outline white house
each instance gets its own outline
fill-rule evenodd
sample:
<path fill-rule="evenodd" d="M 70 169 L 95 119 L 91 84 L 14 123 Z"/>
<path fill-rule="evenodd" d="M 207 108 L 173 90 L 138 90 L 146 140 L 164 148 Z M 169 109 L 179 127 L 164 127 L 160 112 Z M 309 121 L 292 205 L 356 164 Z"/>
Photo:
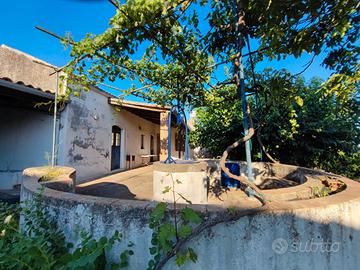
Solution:
<path fill-rule="evenodd" d="M 120 100 L 111 94 L 93 86 L 89 92 L 82 91 L 79 97 L 71 96 L 70 100 L 58 108 L 56 127 L 56 164 L 71 166 L 77 168 L 77 177 L 78 181 L 84 181 L 118 171 L 137 167 L 152 161 L 167 158 L 167 123 L 169 108 L 165 108 L 152 104 Z M 21 183 L 21 176 L 22 170 L 28 167 L 48 165 L 50 155 L 52 151 L 53 119 L 53 104 L 57 83 L 54 67 L 41 60 L 3 45 L 0 48 L 0 189 L 10 189 Z M 172 124 L 172 156 L 183 158 L 184 154 L 183 143 L 176 139 L 176 128 Z M 60 88 L 59 95 L 63 94 L 64 90 Z"/>

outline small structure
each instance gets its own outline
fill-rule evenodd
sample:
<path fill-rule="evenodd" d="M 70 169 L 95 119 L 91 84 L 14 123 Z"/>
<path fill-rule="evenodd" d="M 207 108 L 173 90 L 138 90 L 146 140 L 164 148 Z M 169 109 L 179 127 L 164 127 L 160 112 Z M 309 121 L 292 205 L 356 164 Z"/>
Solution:
<path fill-rule="evenodd" d="M 93 85 L 89 92 L 81 91 L 79 96 L 71 95 L 69 101 L 59 104 L 56 125 L 56 135 L 55 164 L 74 167 L 77 172 L 77 180 L 81 182 L 85 180 L 102 176 L 116 171 L 134 168 L 155 161 L 165 159 L 167 155 L 168 119 L 169 108 L 140 102 L 123 101 Z M 15 185 L 20 184 L 22 171 L 28 167 L 50 165 L 50 157 L 52 150 L 54 96 L 57 87 L 56 72 L 57 68 L 39 59 L 1 44 L 0 52 L 0 189 L 10 189 Z M 176 130 L 173 125 L 172 130 L 172 155 L 182 158 L 185 153 L 177 139 Z M 59 87 L 59 96 L 64 95 L 65 87 Z"/>
<path fill-rule="evenodd" d="M 153 179 L 153 200 L 160 201 L 173 202 L 174 198 L 179 203 L 185 203 L 190 202 L 196 204 L 207 204 L 208 190 L 207 163 L 188 160 L 176 163 L 168 164 L 160 162 L 154 164 Z"/>

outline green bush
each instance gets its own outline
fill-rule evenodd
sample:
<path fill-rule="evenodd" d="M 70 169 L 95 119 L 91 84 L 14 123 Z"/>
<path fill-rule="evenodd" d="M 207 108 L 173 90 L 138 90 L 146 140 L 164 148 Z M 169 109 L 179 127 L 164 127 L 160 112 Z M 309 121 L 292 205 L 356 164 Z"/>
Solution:
<path fill-rule="evenodd" d="M 58 229 L 55 223 L 41 206 L 41 192 L 35 196 L 33 203 L 25 202 L 23 207 L 16 205 L 10 205 L 0 202 L 0 268 L 8 270 L 23 270 L 27 269 L 36 270 L 62 270 L 103 269 L 107 268 L 116 269 L 127 266 L 128 262 L 128 256 L 134 253 L 130 250 L 126 250 L 120 255 L 118 264 L 107 262 L 105 254 L 111 250 L 114 244 L 121 241 L 122 236 L 118 231 L 110 238 L 103 237 L 98 240 L 92 239 L 92 237 L 84 233 L 79 234 L 82 240 L 80 244 L 74 248 L 72 244 L 66 242 L 64 236 Z M 20 213 L 23 218 L 23 231 L 20 231 L 19 224 Z"/>

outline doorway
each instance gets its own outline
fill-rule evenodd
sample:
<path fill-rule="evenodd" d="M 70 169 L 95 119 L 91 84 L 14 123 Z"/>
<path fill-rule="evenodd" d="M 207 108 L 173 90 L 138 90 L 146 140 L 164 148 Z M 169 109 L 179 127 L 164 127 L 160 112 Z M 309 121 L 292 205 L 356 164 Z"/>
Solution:
<path fill-rule="evenodd" d="M 111 156 L 111 170 L 121 169 L 120 168 L 120 160 L 121 140 L 121 131 L 120 127 L 116 126 L 112 126 L 112 137 Z"/>

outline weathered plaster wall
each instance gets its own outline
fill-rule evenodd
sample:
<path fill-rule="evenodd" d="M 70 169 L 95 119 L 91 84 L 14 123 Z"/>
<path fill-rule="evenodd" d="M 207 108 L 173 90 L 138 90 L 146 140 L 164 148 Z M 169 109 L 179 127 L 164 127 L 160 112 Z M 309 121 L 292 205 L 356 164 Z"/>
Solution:
<path fill-rule="evenodd" d="M 241 218 L 237 221 L 225 224 L 220 224 L 198 235 L 187 244 L 197 252 L 198 260 L 197 264 L 189 263 L 179 269 L 205 269 L 212 270 L 225 269 L 248 270 L 286 270 L 290 269 L 303 270 L 313 269 L 320 270 L 356 270 L 360 264 L 360 218 L 359 214 L 360 204 L 360 184 L 350 180 L 344 180 L 348 188 L 344 191 L 328 197 L 309 200 L 292 201 L 268 211 Z M 150 258 L 149 250 L 152 231 L 148 227 L 147 222 L 150 211 L 155 202 L 120 200 L 95 197 L 60 192 L 55 190 L 45 189 L 43 196 L 44 203 L 52 216 L 56 219 L 59 227 L 65 234 L 68 241 L 77 242 L 79 238 L 79 232 L 83 230 L 89 233 L 96 238 L 103 236 L 111 236 L 115 230 L 121 231 L 123 235 L 122 242 L 114 247 L 111 253 L 106 254 L 112 260 L 117 261 L 121 251 L 127 249 L 127 245 L 130 241 L 135 244 L 132 248 L 136 254 L 130 258 L 130 265 L 127 269 L 146 269 L 146 264 Z M 27 170 L 22 191 L 22 200 L 32 198 L 34 192 L 40 186 L 37 182 L 38 175 L 32 174 Z M 213 215 L 220 215 L 227 209 L 221 209 L 209 206 L 202 207 L 193 205 L 199 211 Z M 163 269 L 173 269 L 177 268 L 172 261 Z"/>
<path fill-rule="evenodd" d="M 78 173 L 79 180 L 85 179 L 91 177 L 96 177 L 110 172 L 111 139 L 112 113 L 110 105 L 108 105 L 106 97 L 95 93 L 91 92 L 82 92 L 80 98 L 72 97 L 70 103 L 68 103 L 65 109 L 61 114 L 59 130 L 58 153 L 58 159 L 57 163 L 60 165 L 69 165 L 75 167 Z"/>
<path fill-rule="evenodd" d="M 108 99 L 109 95 L 98 90 L 94 89 L 92 91 L 86 92 L 82 91 L 80 97 L 72 97 L 71 101 L 61 115 L 58 148 L 58 164 L 76 168 L 78 181 L 82 181 L 104 175 L 111 172 L 111 140 L 112 126 L 115 125 L 121 127 L 121 139 L 120 169 L 135 168 L 150 160 L 147 158 L 141 158 L 141 155 L 146 155 L 150 154 L 150 136 L 152 135 L 154 139 L 154 150 L 156 155 L 157 147 L 157 135 L 160 131 L 160 126 L 155 124 L 122 109 L 120 110 L 109 104 Z M 126 155 L 135 156 L 135 161 L 127 162 Z M 175 129 L 173 129 L 173 138 L 172 147 L 175 151 Z M 145 135 L 144 140 L 144 149 L 141 149 L 141 134 Z M 173 152 L 174 156 L 178 156 L 178 152 Z"/>
<path fill-rule="evenodd" d="M 48 161 L 46 154 L 51 154 L 52 130 L 52 115 L 32 110 L 10 107 L 0 107 L 0 189 L 11 189 L 14 185 L 22 183 L 21 175 L 23 170 L 28 167 L 47 165 Z"/>
<path fill-rule="evenodd" d="M 61 119 L 58 143 L 57 158 L 58 164 L 74 166 L 77 170 L 79 181 L 100 176 L 110 173 L 111 157 L 111 129 L 113 125 L 117 125 L 122 129 L 121 154 L 121 169 L 130 168 L 130 165 L 126 163 L 126 155 L 135 156 L 135 161 L 131 161 L 131 169 L 145 163 L 150 159 L 142 159 L 141 155 L 150 155 L 150 135 L 154 137 L 154 150 L 157 155 L 157 136 L 160 132 L 159 126 L 143 119 L 124 110 L 120 112 L 108 103 L 108 94 L 95 90 L 87 93 L 82 91 L 80 98 L 72 97 L 71 101 L 61 114 Z M 11 110 L 5 111 L 1 110 L 0 157 L 0 188 L 11 188 L 13 184 L 19 183 L 18 174 L 26 167 L 47 164 L 44 160 L 45 152 L 51 152 L 52 123 L 50 122 L 51 116 L 40 116 L 35 112 L 28 112 L 25 118 L 21 119 L 20 110 L 15 113 Z M 9 78 L 12 82 L 17 82 L 54 93 L 56 89 L 56 74 L 49 75 L 54 72 L 54 68 L 49 64 L 32 56 L 1 44 L 0 49 L 0 78 Z M 175 129 L 173 129 L 173 156 L 178 157 L 178 153 L 175 150 Z M 145 135 L 144 149 L 140 148 L 141 134 Z M 18 122 L 19 126 L 7 124 Z M 64 87 L 58 91 L 63 92 Z"/>

